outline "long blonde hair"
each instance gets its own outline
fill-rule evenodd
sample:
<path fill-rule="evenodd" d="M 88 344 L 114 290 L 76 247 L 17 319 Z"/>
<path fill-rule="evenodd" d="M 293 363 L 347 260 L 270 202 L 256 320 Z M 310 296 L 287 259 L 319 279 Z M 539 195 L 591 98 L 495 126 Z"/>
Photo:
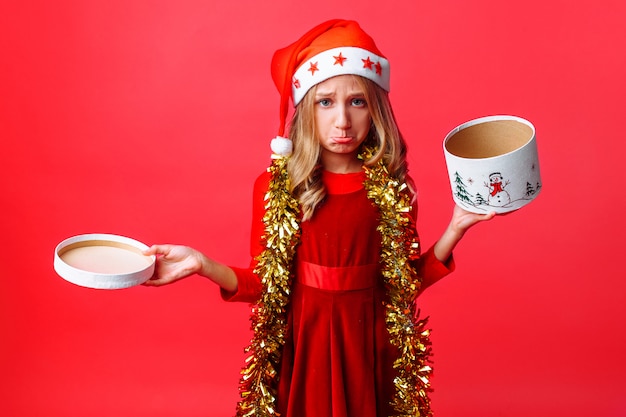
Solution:
<path fill-rule="evenodd" d="M 287 168 L 290 179 L 290 191 L 299 201 L 302 207 L 303 220 L 307 220 L 312 217 L 316 209 L 326 196 L 326 191 L 321 178 L 322 169 L 321 160 L 321 146 L 319 142 L 314 113 L 316 87 L 312 87 L 306 95 L 298 105 L 290 125 L 290 137 L 293 142 L 293 153 L 288 161 Z M 364 161 L 364 165 L 371 166 L 383 158 L 390 175 L 401 181 L 406 181 L 413 191 L 412 179 L 408 176 L 408 169 L 406 160 L 407 148 L 406 143 L 398 128 L 387 92 L 368 79 L 354 75 L 355 80 L 364 93 L 365 98 L 370 114 L 372 126 L 362 146 L 373 146 L 377 151 L 370 159 Z"/>

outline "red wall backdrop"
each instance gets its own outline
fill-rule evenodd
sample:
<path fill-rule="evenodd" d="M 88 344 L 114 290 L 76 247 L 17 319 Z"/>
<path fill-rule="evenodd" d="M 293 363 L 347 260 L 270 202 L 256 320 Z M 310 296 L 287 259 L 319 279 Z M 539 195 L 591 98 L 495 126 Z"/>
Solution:
<path fill-rule="evenodd" d="M 410 143 L 410 162 L 420 190 L 420 230 L 424 244 L 432 244 L 447 223 L 452 204 L 441 146 L 444 135 L 457 124 L 484 115 L 503 113 L 526 117 L 536 124 L 544 188 L 537 200 L 522 210 L 473 229 L 456 252 L 459 271 L 426 292 L 421 299 L 422 312 L 431 316 L 435 357 L 433 406 L 437 416 L 490 417 L 616 417 L 626 415 L 624 220 L 626 205 L 623 130 L 626 62 L 624 26 L 626 5 L 622 0 L 344 1 L 293 2 L 289 1 L 4 1 L 0 8 L 0 414 L 6 416 L 178 416 L 232 416 L 237 397 L 238 374 L 248 338 L 248 305 L 222 303 L 215 287 L 197 276 L 168 287 L 102 291 L 80 288 L 59 278 L 52 269 L 53 247 L 65 237 L 90 232 L 119 233 L 150 243 L 185 243 L 230 264 L 246 265 L 252 181 L 269 162 L 269 140 L 277 132 L 278 98 L 268 73 L 271 54 L 320 21 L 333 17 L 355 18 L 372 34 L 392 64 L 392 96 L 399 121 Z"/>

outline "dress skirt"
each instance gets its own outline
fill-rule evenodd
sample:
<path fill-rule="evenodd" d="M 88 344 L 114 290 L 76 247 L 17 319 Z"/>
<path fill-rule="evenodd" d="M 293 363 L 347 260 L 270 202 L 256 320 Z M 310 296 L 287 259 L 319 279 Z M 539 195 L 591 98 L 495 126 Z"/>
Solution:
<path fill-rule="evenodd" d="M 389 343 L 385 325 L 384 290 L 380 282 L 378 264 L 355 267 L 331 268 L 308 264 L 304 269 L 299 263 L 297 279 L 292 288 L 291 308 L 288 315 L 289 331 L 287 342 L 284 348 L 281 365 L 278 398 L 281 415 L 291 417 L 321 416 L 344 417 L 356 416 L 361 417 L 390 416 L 394 410 L 388 405 L 394 393 L 393 379 L 393 361 L 397 356 L 397 351 Z M 316 268 L 325 279 L 318 282 L 314 277 Z M 328 279 L 335 274 L 338 279 Z"/>

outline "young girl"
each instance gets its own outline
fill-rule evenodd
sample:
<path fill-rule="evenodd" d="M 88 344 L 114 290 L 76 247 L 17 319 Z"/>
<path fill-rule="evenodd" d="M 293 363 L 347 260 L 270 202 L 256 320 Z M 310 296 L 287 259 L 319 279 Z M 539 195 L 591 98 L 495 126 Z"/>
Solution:
<path fill-rule="evenodd" d="M 154 245 L 145 253 L 158 255 L 155 276 L 145 285 L 160 286 L 197 273 L 220 286 L 224 300 L 254 303 L 251 320 L 254 333 L 242 375 L 238 416 L 340 417 L 421 416 L 431 415 L 429 400 L 429 331 L 418 317 L 414 300 L 421 291 L 453 270 L 452 250 L 469 228 L 478 222 L 492 218 L 494 214 L 476 215 L 455 206 L 449 226 L 433 247 L 422 253 L 415 227 L 416 209 L 414 187 L 407 170 L 405 141 L 398 130 L 388 98 L 390 65 L 368 35 L 354 21 L 332 20 L 314 28 L 293 44 L 275 53 L 271 73 L 281 95 L 279 136 L 272 141 L 272 165 L 255 183 L 251 248 L 252 260 L 249 268 L 228 267 L 191 248 L 174 245 Z M 290 97 L 296 107 L 287 138 L 283 138 Z"/>

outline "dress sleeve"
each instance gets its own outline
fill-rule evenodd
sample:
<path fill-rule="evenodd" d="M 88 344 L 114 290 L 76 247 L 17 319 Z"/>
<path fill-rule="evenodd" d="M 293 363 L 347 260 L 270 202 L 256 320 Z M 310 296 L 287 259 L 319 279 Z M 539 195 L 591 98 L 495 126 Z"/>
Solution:
<path fill-rule="evenodd" d="M 454 259 L 452 254 L 445 262 L 440 261 L 434 254 L 434 244 L 425 252 L 421 253 L 420 257 L 416 264 L 416 269 L 417 275 L 421 278 L 422 282 L 420 290 L 420 293 L 430 286 L 449 274 L 454 271 L 456 267 Z M 414 204 L 412 213 L 413 219 L 417 219 L 417 204 Z"/>
<path fill-rule="evenodd" d="M 253 192 L 253 200 L 252 221 L 250 247 L 251 262 L 248 268 L 231 267 L 237 278 L 238 287 L 236 292 L 229 292 L 221 289 L 221 295 L 224 300 L 229 301 L 239 301 L 243 302 L 254 303 L 258 301 L 262 292 L 262 285 L 259 277 L 253 271 L 256 265 L 256 258 L 264 249 L 262 238 L 264 230 L 263 217 L 265 213 L 265 205 L 264 201 L 269 183 L 269 173 L 267 172 L 259 176 L 255 182 Z"/>
<path fill-rule="evenodd" d="M 422 278 L 422 283 L 420 293 L 430 286 L 455 270 L 455 262 L 452 254 L 446 262 L 442 262 L 435 256 L 433 246 L 423 253 L 417 263 L 417 275 Z"/>

